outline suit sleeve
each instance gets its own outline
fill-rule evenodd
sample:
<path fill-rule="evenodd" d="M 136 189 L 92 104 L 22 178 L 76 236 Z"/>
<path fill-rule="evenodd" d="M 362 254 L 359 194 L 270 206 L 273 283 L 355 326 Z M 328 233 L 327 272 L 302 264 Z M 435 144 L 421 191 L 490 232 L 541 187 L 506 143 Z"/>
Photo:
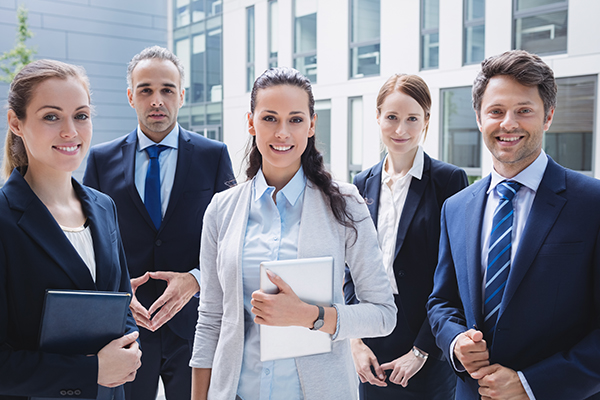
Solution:
<path fill-rule="evenodd" d="M 438 263 L 434 276 L 434 287 L 427 304 L 429 322 L 431 326 L 431 330 L 436 340 L 437 345 L 442 351 L 449 362 L 452 359 L 450 353 L 450 345 L 457 335 L 467 330 L 463 306 L 459 294 L 456 273 L 450 245 L 446 213 L 448 204 L 446 202 L 442 208 L 441 217 L 441 228 Z"/>
<path fill-rule="evenodd" d="M 217 169 L 215 185 L 215 192 L 220 192 L 229 188 L 235 185 L 236 181 L 233 173 L 231 160 L 228 151 L 227 147 L 224 143 L 221 149 L 221 153 L 219 159 L 219 163 Z"/>
<path fill-rule="evenodd" d="M 87 186 L 95 189 L 101 191 L 100 187 L 99 182 L 96 164 L 95 157 L 95 152 L 93 148 L 92 148 L 89 153 L 83 179 L 83 184 Z"/>
<path fill-rule="evenodd" d="M 2 243 L 0 242 L 0 381 L 0 395 L 17 396 L 62 397 L 59 390 L 68 389 L 80 389 L 82 398 L 96 398 L 97 388 L 98 365 L 96 356 L 75 355 L 67 356 L 14 348 L 8 341 L 8 330 L 10 326 L 15 326 L 17 321 L 12 321 L 9 309 L 15 310 L 16 305 L 9 304 L 9 289 L 7 285 L 8 264 L 6 254 Z"/>
<path fill-rule="evenodd" d="M 591 259 L 593 275 L 593 290 L 594 314 L 592 318 L 592 330 L 576 344 L 566 351 L 557 353 L 521 371 L 524 375 L 536 399 L 549 399 L 553 400 L 572 399 L 585 399 L 600 392 L 600 265 L 600 231 L 597 232 L 593 254 Z"/>
<path fill-rule="evenodd" d="M 425 318 L 425 319 L 416 338 L 415 339 L 414 346 L 432 355 L 439 354 L 440 349 L 436 344 L 429 320 L 429 318 Z M 461 169 L 457 168 L 451 173 L 443 192 L 443 197 L 439 203 L 441 208 L 445 200 L 457 193 L 469 185 L 466 173 Z"/>

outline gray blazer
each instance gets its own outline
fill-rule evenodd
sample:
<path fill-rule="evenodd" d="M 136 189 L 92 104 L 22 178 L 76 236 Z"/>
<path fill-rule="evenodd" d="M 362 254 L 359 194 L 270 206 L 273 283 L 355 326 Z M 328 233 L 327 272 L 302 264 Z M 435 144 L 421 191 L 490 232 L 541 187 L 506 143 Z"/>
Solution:
<path fill-rule="evenodd" d="M 342 192 L 351 195 L 347 200 L 347 209 L 357 222 L 358 238 L 353 230 L 338 223 L 332 213 L 327 200 L 318 188 L 309 181 L 306 187 L 298 243 L 298 258 L 329 256 L 334 257 L 334 303 L 338 311 L 338 331 L 330 353 L 295 358 L 304 399 L 356 399 L 358 380 L 354 367 L 348 339 L 353 338 L 384 336 L 392 332 L 396 322 L 396 308 L 388 278 L 385 274 L 375 229 L 364 201 L 354 186 L 346 183 L 338 183 Z M 200 257 L 202 290 L 193 353 L 190 366 L 197 368 L 212 368 L 208 399 L 235 400 L 242 363 L 244 340 L 244 316 L 241 260 L 248 217 L 252 186 L 251 181 L 215 195 L 205 214 Z M 345 306 L 342 288 L 345 262 L 350 266 L 360 304 Z"/>

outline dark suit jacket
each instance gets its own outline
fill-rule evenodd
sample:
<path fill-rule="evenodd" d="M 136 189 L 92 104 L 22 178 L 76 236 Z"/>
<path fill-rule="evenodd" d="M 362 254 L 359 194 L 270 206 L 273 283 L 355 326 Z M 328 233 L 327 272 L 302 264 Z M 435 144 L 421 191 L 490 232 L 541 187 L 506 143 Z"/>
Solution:
<path fill-rule="evenodd" d="M 412 179 L 399 223 L 396 244 L 396 252 L 393 266 L 399 293 L 395 298 L 398 311 L 396 328 L 389 337 L 365 339 L 365 343 L 373 350 L 380 363 L 388 362 L 405 354 L 415 345 L 433 357 L 442 358 L 442 353 L 435 343 L 426 315 L 425 305 L 433 287 L 433 276 L 437 261 L 440 226 L 440 213 L 443 202 L 448 198 L 468 185 L 466 174 L 462 169 L 431 158 L 425 153 L 422 180 Z M 357 175 L 353 181 L 362 196 L 366 199 L 373 222 L 377 225 L 383 161 Z M 344 287 L 346 303 L 358 303 L 354 291 L 354 285 L 347 269 Z"/>
<path fill-rule="evenodd" d="M 82 395 L 73 397 L 95 398 L 97 389 L 98 365 L 97 357 L 84 355 L 68 356 L 44 353 L 37 350 L 45 289 L 74 289 L 131 292 L 129 278 L 119 233 L 115 205 L 109 197 L 92 189 L 80 185 L 73 179 L 73 184 L 89 222 L 93 240 L 97 272 L 96 283 L 92 278 L 89 270 L 46 207 L 33 192 L 20 173 L 15 170 L 0 192 L 0 399 L 20 399 L 24 396 L 65 397 L 60 395 L 61 390 L 80 390 Z M 127 323 L 127 334 L 137 329 L 130 312 Z M 123 399 L 122 386 L 115 398 Z"/>
<path fill-rule="evenodd" d="M 536 195 L 515 256 L 502 300 L 499 317 L 493 343 L 488 343 L 491 353 L 490 361 L 523 372 L 537 399 L 573 400 L 599 398 L 600 386 L 600 257 L 600 181 L 566 169 L 557 164 L 549 157 L 548 165 Z M 483 326 L 482 309 L 481 237 L 482 219 L 490 180 L 489 176 L 446 201 L 442 214 L 442 226 L 439 263 L 436 271 L 434 289 L 428 304 L 428 314 L 437 343 L 449 359 L 450 344 L 458 334 L 470 328 Z M 476 382 L 464 373 L 457 386 L 457 399 L 479 399 Z"/>
<path fill-rule="evenodd" d="M 180 128 L 178 156 L 175 177 L 166 213 L 161 226 L 157 231 L 135 186 L 134 168 L 137 139 L 136 129 L 124 137 L 93 147 L 90 152 L 83 182 L 111 196 L 117 205 L 122 237 L 131 278 L 139 277 L 147 271 L 165 271 L 186 272 L 198 267 L 199 260 L 200 238 L 204 213 L 214 193 L 227 189 L 233 180 L 231 162 L 225 145 Z M 184 339 L 193 340 L 194 329 L 197 318 L 198 299 L 194 298 L 167 323 L 171 330 Z M 148 309 L 164 291 L 166 286 L 165 281 L 151 280 L 136 290 L 137 299 Z M 151 332 L 140 328 L 142 338 Z"/>

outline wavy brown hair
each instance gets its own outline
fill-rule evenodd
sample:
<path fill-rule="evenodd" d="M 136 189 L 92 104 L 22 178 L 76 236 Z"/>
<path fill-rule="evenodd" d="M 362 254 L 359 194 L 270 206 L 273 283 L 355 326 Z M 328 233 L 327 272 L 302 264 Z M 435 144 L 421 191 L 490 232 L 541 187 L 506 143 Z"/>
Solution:
<path fill-rule="evenodd" d="M 346 208 L 347 195 L 341 193 L 338 186 L 333 180 L 331 174 L 325 169 L 322 154 L 316 149 L 316 134 L 308 138 L 307 146 L 301 157 L 301 164 L 306 177 L 319 188 L 328 200 L 332 213 L 338 222 L 348 228 L 353 229 L 356 235 L 355 221 Z M 287 85 L 300 88 L 307 93 L 310 118 L 312 119 L 315 114 L 314 109 L 314 98 L 310 81 L 297 70 L 285 67 L 268 69 L 255 80 L 251 93 L 250 111 L 253 115 L 256 105 L 258 92 L 263 89 L 281 85 Z M 256 144 L 256 138 L 252 137 L 246 152 L 247 167 L 246 172 L 248 179 L 252 179 L 262 166 L 262 156 Z"/>

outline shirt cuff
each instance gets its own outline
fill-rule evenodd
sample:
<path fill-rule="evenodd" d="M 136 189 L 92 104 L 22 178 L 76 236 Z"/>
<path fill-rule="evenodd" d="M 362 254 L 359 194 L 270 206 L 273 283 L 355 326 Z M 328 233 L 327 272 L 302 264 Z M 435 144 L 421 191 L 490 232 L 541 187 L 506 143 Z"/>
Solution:
<path fill-rule="evenodd" d="M 201 274 L 199 269 L 198 268 L 194 268 L 188 272 L 193 275 L 196 280 L 198 284 L 199 288 L 201 287 Z M 200 294 L 200 290 L 194 295 L 194 297 L 199 298 Z"/>
<path fill-rule="evenodd" d="M 517 371 L 517 373 L 522 384 L 530 400 L 536 400 L 534 395 L 524 375 L 521 371 Z"/>
<path fill-rule="evenodd" d="M 450 360 L 453 367 L 456 371 L 457 372 L 465 372 L 466 370 L 462 364 L 456 360 L 455 359 L 454 354 L 454 350 L 456 343 L 458 339 L 458 334 L 453 340 L 450 345 L 450 352 L 449 352 L 451 360 Z"/>
<path fill-rule="evenodd" d="M 333 304 L 333 306 L 336 310 L 337 319 L 336 322 L 336 328 L 334 333 L 331 338 L 332 341 L 336 339 L 338 335 L 340 326 L 340 315 L 339 310 L 336 304 Z"/>

